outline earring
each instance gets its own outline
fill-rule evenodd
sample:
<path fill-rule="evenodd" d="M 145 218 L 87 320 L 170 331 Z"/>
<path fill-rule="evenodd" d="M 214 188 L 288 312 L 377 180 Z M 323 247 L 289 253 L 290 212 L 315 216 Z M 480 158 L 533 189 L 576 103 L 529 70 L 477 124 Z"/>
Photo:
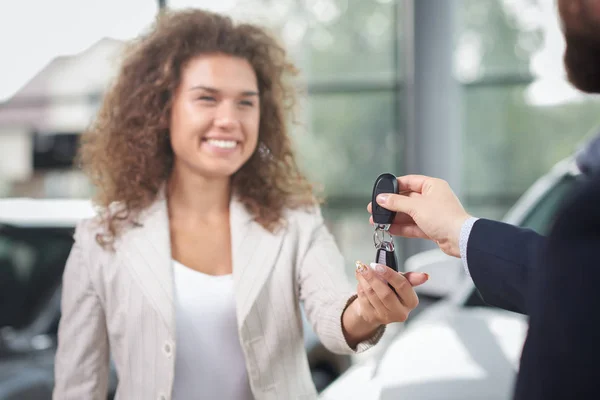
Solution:
<path fill-rule="evenodd" d="M 262 142 L 261 141 L 258 147 L 258 151 L 260 156 L 263 160 L 272 160 L 273 158 L 273 156 L 269 148 Z"/>

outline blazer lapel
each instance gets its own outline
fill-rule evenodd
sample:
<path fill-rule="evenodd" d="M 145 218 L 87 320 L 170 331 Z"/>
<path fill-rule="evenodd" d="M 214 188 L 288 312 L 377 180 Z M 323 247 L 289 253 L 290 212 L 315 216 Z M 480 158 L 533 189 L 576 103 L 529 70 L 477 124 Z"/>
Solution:
<path fill-rule="evenodd" d="M 134 278 L 141 288 L 148 301 L 161 316 L 169 330 L 174 333 L 175 322 L 174 315 L 174 281 L 173 277 L 167 205 L 164 196 L 159 196 L 155 203 L 142 213 L 139 218 L 140 225 L 126 231 L 116 245 L 116 249 L 124 265 L 130 269 Z"/>
<path fill-rule="evenodd" d="M 140 215 L 139 221 L 141 226 L 132 228 L 125 232 L 116 244 L 117 251 L 126 267 L 129 268 L 149 302 L 161 316 L 169 329 L 174 333 L 175 322 L 174 313 L 174 283 L 170 245 L 170 235 L 166 199 L 161 195 L 153 205 Z M 232 199 L 230 206 L 230 220 L 233 272 L 236 301 L 237 324 L 242 325 L 271 272 L 279 253 L 283 240 L 285 227 L 272 234 L 258 224 L 239 201 Z"/>
<path fill-rule="evenodd" d="M 236 299 L 238 325 L 241 327 L 271 272 L 279 253 L 283 240 L 285 229 L 280 229 L 277 233 L 272 233 L 262 227 L 259 223 L 255 222 L 242 203 L 233 199 L 230 206 L 230 218 L 233 271 Z"/>

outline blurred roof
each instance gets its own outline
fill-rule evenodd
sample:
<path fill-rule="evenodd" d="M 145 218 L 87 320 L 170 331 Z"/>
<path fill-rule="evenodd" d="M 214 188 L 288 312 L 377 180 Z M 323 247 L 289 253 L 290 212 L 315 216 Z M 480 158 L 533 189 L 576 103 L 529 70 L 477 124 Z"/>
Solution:
<path fill-rule="evenodd" d="M 122 47 L 123 42 L 110 38 L 103 38 L 82 52 L 74 55 L 57 57 L 48 64 L 10 99 L 5 104 L 9 104 L 33 98 L 58 98 L 67 96 L 84 95 L 103 91 L 108 81 L 115 71 L 115 66 Z"/>
<path fill-rule="evenodd" d="M 94 112 L 100 97 L 117 70 L 119 59 L 124 43 L 118 40 L 110 38 L 103 38 L 84 51 L 74 55 L 57 57 L 48 64 L 12 97 L 0 105 L 0 127 L 22 127 L 38 131 L 68 129 L 76 129 L 81 125 L 81 129 L 87 125 L 89 118 Z"/>
<path fill-rule="evenodd" d="M 5 198 L 0 200 L 0 224 L 4 224 L 29 227 L 75 227 L 78 221 L 83 219 L 92 217 L 96 215 L 94 208 L 90 200 L 82 199 L 41 199 L 19 198 Z"/>

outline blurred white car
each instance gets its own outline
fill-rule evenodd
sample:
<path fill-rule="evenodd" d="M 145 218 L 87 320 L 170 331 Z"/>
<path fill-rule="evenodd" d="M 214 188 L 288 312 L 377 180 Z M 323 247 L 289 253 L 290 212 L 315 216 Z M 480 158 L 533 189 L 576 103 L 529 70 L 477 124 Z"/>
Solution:
<path fill-rule="evenodd" d="M 419 295 L 440 300 L 417 315 L 380 355 L 367 359 L 353 366 L 322 393 L 321 398 L 329 400 L 372 400 L 376 399 L 445 400 L 502 400 L 511 398 L 514 382 L 527 329 L 527 318 L 522 315 L 492 307 L 483 302 L 471 280 L 465 273 L 461 261 L 446 255 L 439 250 L 431 250 L 416 255 L 406 260 L 405 269 L 430 273 L 430 281 L 416 289 Z M 504 222 L 530 228 L 542 234 L 546 233 L 562 200 L 583 178 L 573 159 L 569 158 L 559 163 L 528 190 L 505 216 Z"/>

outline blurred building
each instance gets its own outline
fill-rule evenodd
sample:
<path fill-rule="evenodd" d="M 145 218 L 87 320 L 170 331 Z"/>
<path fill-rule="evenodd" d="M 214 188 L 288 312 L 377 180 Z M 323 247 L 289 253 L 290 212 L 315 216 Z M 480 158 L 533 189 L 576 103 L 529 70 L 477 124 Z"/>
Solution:
<path fill-rule="evenodd" d="M 89 195 L 89 186 L 80 174 L 72 168 L 79 136 L 91 121 L 97 109 L 105 87 L 114 74 L 118 56 L 122 48 L 122 42 L 107 38 L 99 41 L 77 55 L 57 57 L 46 66 L 11 98 L 0 106 L 0 196 L 59 197 L 80 197 Z"/>

